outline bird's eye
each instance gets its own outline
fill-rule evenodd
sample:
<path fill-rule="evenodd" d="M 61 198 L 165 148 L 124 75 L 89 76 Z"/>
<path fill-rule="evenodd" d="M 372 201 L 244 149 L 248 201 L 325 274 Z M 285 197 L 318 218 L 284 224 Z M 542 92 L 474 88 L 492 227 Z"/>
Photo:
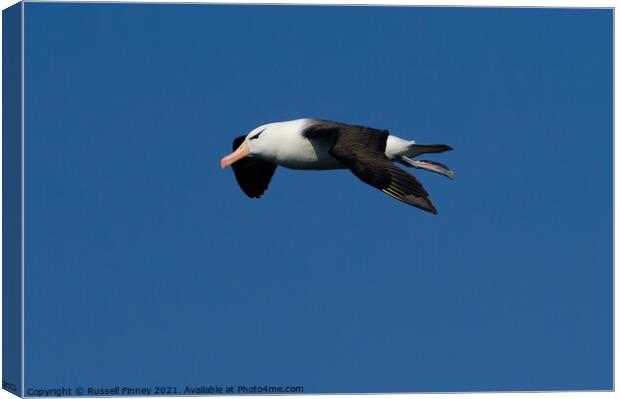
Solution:
<path fill-rule="evenodd" d="M 251 140 L 258 139 L 260 135 L 264 130 L 262 130 L 262 131 L 258 133 L 254 136 L 249 138 L 249 140 Z"/>

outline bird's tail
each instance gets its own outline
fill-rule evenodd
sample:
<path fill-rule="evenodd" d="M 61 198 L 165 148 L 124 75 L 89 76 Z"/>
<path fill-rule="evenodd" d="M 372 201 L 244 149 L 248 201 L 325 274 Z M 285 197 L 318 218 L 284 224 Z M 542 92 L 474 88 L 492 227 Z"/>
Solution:
<path fill-rule="evenodd" d="M 410 158 L 414 158 L 420 155 L 428 153 L 439 153 L 452 150 L 453 149 L 451 146 L 444 144 L 430 144 L 426 145 L 420 144 L 411 144 L 404 153 L 400 154 Z"/>

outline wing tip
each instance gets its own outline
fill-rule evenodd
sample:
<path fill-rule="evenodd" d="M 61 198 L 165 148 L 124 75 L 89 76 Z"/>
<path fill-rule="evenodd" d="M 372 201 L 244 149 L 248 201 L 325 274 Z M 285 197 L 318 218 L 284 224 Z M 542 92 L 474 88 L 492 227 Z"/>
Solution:
<path fill-rule="evenodd" d="M 438 211 L 432 204 L 430 208 L 419 208 L 426 211 L 434 215 L 438 215 Z"/>
<path fill-rule="evenodd" d="M 428 212 L 437 216 L 438 210 L 432 203 L 428 197 L 419 197 L 411 195 L 407 195 L 402 197 L 402 201 L 408 204 Z"/>
<path fill-rule="evenodd" d="M 266 190 L 264 190 L 260 192 L 246 190 L 242 189 L 243 192 L 250 198 L 254 199 L 258 199 L 262 196 L 264 195 L 265 191 Z"/>

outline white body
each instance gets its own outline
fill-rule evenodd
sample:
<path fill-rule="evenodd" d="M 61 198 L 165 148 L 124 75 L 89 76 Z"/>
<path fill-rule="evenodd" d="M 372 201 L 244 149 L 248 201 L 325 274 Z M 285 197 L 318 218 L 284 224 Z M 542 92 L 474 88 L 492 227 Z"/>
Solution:
<path fill-rule="evenodd" d="M 299 119 L 290 121 L 272 123 L 258 127 L 248 134 L 248 138 L 252 137 L 254 133 L 263 132 L 258 140 L 245 139 L 253 155 L 291 169 L 308 169 L 313 170 L 340 169 L 347 168 L 329 154 L 330 144 L 320 140 L 310 140 L 303 136 L 302 131 L 313 121 L 309 119 Z M 409 146 L 416 141 L 406 140 L 390 135 L 387 140 L 385 153 L 388 159 L 395 160 L 406 152 Z"/>

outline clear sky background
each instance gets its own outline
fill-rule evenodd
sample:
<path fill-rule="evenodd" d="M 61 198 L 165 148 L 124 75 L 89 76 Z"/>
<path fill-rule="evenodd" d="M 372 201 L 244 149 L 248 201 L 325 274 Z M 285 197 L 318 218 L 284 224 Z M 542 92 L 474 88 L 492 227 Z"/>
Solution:
<path fill-rule="evenodd" d="M 307 392 L 345 392 L 612 389 L 612 10 L 310 7 L 26 3 L 25 10 L 26 335 L 25 388 L 71 386 L 302 385 Z M 456 150 L 432 157 L 456 170 L 456 181 L 414 169 L 440 212 L 436 217 L 398 202 L 357 180 L 349 171 L 309 172 L 278 169 L 266 194 L 260 201 L 244 197 L 230 170 L 220 170 L 219 160 L 231 150 L 232 140 L 261 124 L 303 117 L 314 117 L 372 126 L 424 143 L 448 143 Z"/>

